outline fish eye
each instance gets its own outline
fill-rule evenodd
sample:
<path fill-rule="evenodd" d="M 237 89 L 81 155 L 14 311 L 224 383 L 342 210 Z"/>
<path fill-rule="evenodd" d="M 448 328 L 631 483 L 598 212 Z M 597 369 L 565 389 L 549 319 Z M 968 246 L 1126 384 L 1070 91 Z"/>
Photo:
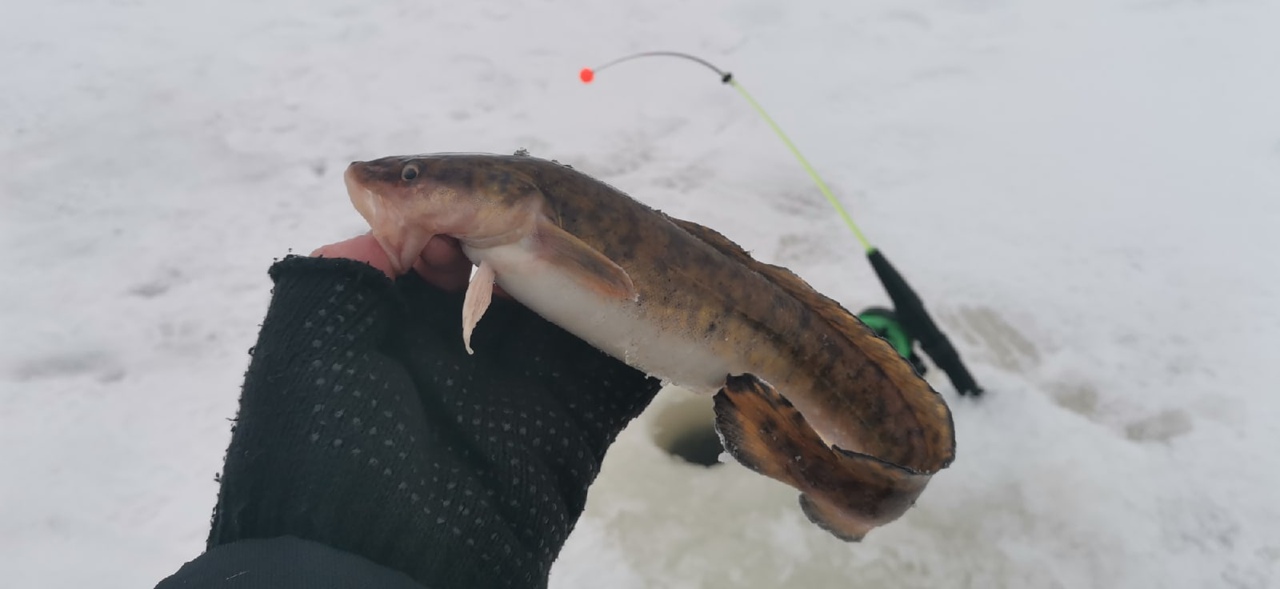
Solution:
<path fill-rule="evenodd" d="M 401 175 L 403 180 L 408 181 L 414 180 L 419 174 L 419 169 L 417 165 L 413 164 L 409 164 L 404 167 Z"/>

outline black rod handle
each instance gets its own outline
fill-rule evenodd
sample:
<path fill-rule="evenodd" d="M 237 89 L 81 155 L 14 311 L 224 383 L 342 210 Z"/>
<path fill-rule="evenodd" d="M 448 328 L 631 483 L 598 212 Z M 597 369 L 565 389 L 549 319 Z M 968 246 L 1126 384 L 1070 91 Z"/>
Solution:
<path fill-rule="evenodd" d="M 954 346 L 929 315 L 920 298 L 882 253 L 877 248 L 867 254 L 873 268 L 880 279 L 894 305 L 896 313 L 904 329 L 919 341 L 923 350 L 948 377 L 961 395 L 979 395 L 983 392 L 967 369 Z"/>

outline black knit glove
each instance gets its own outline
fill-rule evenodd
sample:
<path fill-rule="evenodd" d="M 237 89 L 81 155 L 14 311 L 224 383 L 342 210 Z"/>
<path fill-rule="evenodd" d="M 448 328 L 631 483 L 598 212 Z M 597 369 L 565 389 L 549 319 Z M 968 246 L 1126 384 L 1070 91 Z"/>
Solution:
<path fill-rule="evenodd" d="M 462 293 L 443 293 L 411 274 L 393 283 L 375 268 L 350 260 L 288 257 L 271 268 L 276 289 L 247 374 L 208 544 L 211 548 L 245 539 L 296 536 L 347 551 L 405 573 L 426 587 L 543 587 L 552 563 L 578 519 L 605 452 L 622 428 L 648 405 L 661 384 L 603 354 L 512 301 L 496 298 L 472 337 L 473 356 L 465 353 L 461 335 Z"/>

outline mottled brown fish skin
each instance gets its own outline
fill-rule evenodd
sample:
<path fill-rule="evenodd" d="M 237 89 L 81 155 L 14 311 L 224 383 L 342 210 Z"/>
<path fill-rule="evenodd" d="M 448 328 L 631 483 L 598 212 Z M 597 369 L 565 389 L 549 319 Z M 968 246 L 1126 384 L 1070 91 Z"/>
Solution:
<path fill-rule="evenodd" d="M 515 205 L 538 193 L 544 201 L 544 214 L 559 226 L 621 266 L 634 282 L 646 319 L 702 339 L 722 357 L 740 359 L 733 374 L 752 373 L 773 385 L 796 409 L 826 443 L 882 460 L 912 473 L 932 474 L 952 463 L 955 443 L 952 417 L 945 403 L 893 348 L 834 301 L 818 293 L 790 271 L 756 261 L 732 241 L 705 227 L 666 216 L 603 182 L 557 163 L 522 155 L 432 154 L 386 158 L 360 164 L 359 179 L 372 185 L 401 183 L 405 165 L 418 166 L 420 176 L 461 193 L 479 193 L 496 203 Z"/>

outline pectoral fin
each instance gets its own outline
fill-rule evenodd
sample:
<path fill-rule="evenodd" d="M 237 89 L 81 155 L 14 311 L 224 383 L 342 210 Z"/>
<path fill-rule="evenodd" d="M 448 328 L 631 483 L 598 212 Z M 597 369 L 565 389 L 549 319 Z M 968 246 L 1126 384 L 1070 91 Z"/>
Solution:
<path fill-rule="evenodd" d="M 464 345 L 469 355 L 474 353 L 469 343 L 471 335 L 476 325 L 491 303 L 493 288 L 496 276 L 492 264 L 486 261 L 482 261 L 472 277 L 464 297 L 463 314 L 463 333 Z"/>
<path fill-rule="evenodd" d="M 768 384 L 751 375 L 729 376 L 724 388 L 714 396 L 716 427 L 728 452 L 744 466 L 802 491 L 799 504 L 810 521 L 844 541 L 859 541 L 872 529 L 895 520 L 914 504 L 930 477 L 870 456 L 826 445 L 796 408 Z"/>
<path fill-rule="evenodd" d="M 540 255 L 567 271 L 572 278 L 583 286 L 603 296 L 625 300 L 635 300 L 637 295 L 633 282 L 624 269 L 588 244 L 546 219 L 542 219 L 537 226 L 536 235 Z"/>

